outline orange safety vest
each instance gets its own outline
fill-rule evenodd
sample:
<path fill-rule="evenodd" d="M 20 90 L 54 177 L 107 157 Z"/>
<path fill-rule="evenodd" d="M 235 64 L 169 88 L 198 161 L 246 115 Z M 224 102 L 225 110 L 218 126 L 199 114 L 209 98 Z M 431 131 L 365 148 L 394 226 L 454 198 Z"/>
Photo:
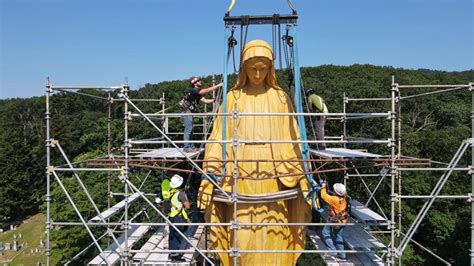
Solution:
<path fill-rule="evenodd" d="M 326 187 L 325 187 L 321 189 L 321 197 L 324 201 L 330 205 L 330 210 L 331 222 L 343 223 L 347 223 L 349 215 L 348 210 L 348 206 L 347 197 L 343 197 L 335 195 L 329 195 L 327 192 Z"/>

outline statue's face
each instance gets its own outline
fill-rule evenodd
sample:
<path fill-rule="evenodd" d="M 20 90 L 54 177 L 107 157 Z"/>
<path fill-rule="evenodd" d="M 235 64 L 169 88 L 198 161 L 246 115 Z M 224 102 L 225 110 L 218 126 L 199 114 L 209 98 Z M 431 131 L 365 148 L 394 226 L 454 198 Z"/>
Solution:
<path fill-rule="evenodd" d="M 270 60 L 266 58 L 262 57 L 256 57 L 251 59 L 250 59 L 246 62 L 245 67 L 247 76 L 251 85 L 254 86 L 263 85 L 264 82 L 266 77 L 267 76 L 271 66 Z"/>

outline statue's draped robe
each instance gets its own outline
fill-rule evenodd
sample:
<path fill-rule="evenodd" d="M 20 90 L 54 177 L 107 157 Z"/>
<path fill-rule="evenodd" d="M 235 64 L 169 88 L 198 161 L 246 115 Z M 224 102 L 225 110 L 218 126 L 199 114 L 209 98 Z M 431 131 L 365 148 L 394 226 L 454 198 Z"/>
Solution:
<path fill-rule="evenodd" d="M 238 162 L 238 177 L 244 177 L 237 180 L 237 194 L 263 194 L 272 193 L 293 188 L 301 188 L 296 199 L 268 203 L 248 204 L 237 204 L 237 218 L 240 223 L 276 223 L 309 222 L 311 218 L 311 208 L 305 201 L 304 197 L 307 193 L 309 185 L 303 175 L 304 169 L 302 162 L 288 162 L 287 160 L 301 159 L 301 151 L 300 144 L 292 143 L 275 144 L 240 144 L 236 151 L 237 160 L 262 160 L 258 162 Z M 237 233 L 237 245 L 239 250 L 303 250 L 305 246 L 305 230 L 303 226 L 298 226 L 276 225 L 278 226 L 241 226 Z M 295 116 L 240 116 L 237 120 L 236 139 L 241 140 L 255 140 L 259 141 L 278 140 L 300 140 L 299 131 Z M 227 103 L 225 112 L 232 113 L 235 107 L 240 113 L 292 113 L 292 107 L 288 96 L 280 89 L 269 88 L 253 89 L 244 88 L 239 90 L 234 89 L 227 94 Z M 214 187 L 210 181 L 204 179 L 201 184 L 198 205 L 206 210 L 205 216 L 207 222 L 230 222 L 233 218 L 233 205 L 220 202 L 214 202 L 211 197 Z M 240 265 L 295 265 L 300 253 L 241 253 L 238 259 Z M 210 238 L 215 250 L 227 250 L 232 249 L 234 240 L 233 230 L 226 226 L 212 226 Z M 218 116 L 214 122 L 212 132 L 208 140 L 222 140 L 222 123 L 225 118 L 227 125 L 225 140 L 232 140 L 234 133 L 234 121 L 232 117 L 226 117 Z M 222 160 L 222 144 L 214 143 L 207 143 L 205 153 L 205 160 Z M 231 177 L 233 173 L 234 163 L 228 163 L 226 167 L 226 177 L 219 185 L 229 194 L 233 193 L 234 181 Z M 216 176 L 220 176 L 222 172 L 222 163 L 216 162 L 206 162 L 203 166 L 204 171 L 213 172 Z M 224 265 L 232 265 L 232 257 L 227 253 L 220 253 L 219 256 Z M 234 160 L 234 155 L 232 144 L 226 144 L 226 160 Z M 282 175 L 293 175 L 284 177 L 268 178 Z M 284 162 L 271 162 L 267 160 L 281 160 Z M 221 106 L 219 113 L 223 112 Z"/>

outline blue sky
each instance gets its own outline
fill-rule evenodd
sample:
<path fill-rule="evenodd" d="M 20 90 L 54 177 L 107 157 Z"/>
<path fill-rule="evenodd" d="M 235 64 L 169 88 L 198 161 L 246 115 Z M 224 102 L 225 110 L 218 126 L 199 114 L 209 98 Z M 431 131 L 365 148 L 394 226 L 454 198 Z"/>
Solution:
<path fill-rule="evenodd" d="M 144 84 L 170 80 L 185 79 L 193 75 L 205 75 L 223 72 L 224 28 L 222 19 L 230 1 L 218 0 L 6 0 L 0 0 L 1 29 L 0 34 L 0 98 L 43 96 L 45 80 L 48 75 L 54 85 L 121 85 L 127 76 L 132 89 L 137 89 Z M 298 31 L 300 62 L 302 66 L 367 64 L 412 68 L 425 68 L 452 71 L 472 69 L 474 64 L 474 29 L 473 0 L 293 0 L 300 17 Z M 238 0 L 231 15 L 290 13 L 285 0 Z M 271 26 L 256 26 L 249 29 L 249 39 L 259 38 L 271 40 Z"/>

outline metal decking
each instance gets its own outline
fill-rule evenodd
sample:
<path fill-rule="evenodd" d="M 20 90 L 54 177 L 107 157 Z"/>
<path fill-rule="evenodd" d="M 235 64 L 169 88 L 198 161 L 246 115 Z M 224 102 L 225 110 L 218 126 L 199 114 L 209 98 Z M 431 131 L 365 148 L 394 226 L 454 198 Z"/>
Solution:
<path fill-rule="evenodd" d="M 383 224 L 387 224 L 388 222 L 386 219 L 377 213 L 373 211 L 358 201 L 354 199 L 352 199 L 351 204 L 351 215 L 355 217 L 358 221 L 367 224 L 375 224 L 379 225 Z"/>
<path fill-rule="evenodd" d="M 353 159 L 370 159 L 381 158 L 384 156 L 377 154 L 371 153 L 363 151 L 356 150 L 343 148 L 327 148 L 323 150 L 310 149 L 311 154 L 320 157 L 330 159 L 337 159 L 335 158 L 342 159 L 346 158 Z"/>
<path fill-rule="evenodd" d="M 346 253 L 346 259 L 341 259 L 336 256 L 331 255 L 326 253 L 319 254 L 326 264 L 330 266 L 341 266 L 364 265 L 384 265 L 382 259 L 373 253 Z M 307 235 L 317 250 L 326 250 L 328 249 L 321 236 L 319 232 L 311 229 L 307 229 Z M 351 243 L 352 240 L 347 237 L 348 233 L 347 229 L 352 226 L 346 226 L 344 230 L 346 230 L 344 233 L 345 249 L 349 249 L 356 250 L 351 248 L 352 244 Z"/>
<path fill-rule="evenodd" d="M 196 252 L 186 241 L 180 249 L 186 252 L 183 256 L 184 262 L 177 263 L 170 261 L 168 253 L 160 253 L 155 251 L 165 251 L 169 249 L 168 245 L 169 235 L 169 226 L 161 226 L 140 249 L 141 252 L 137 253 L 133 258 L 137 265 L 167 265 L 171 264 L 188 265 L 194 263 L 194 259 Z M 197 245 L 204 231 L 204 226 L 197 226 L 193 227 L 188 227 L 187 231 L 183 232 L 194 245 Z"/>
<path fill-rule="evenodd" d="M 143 158 L 184 158 L 186 157 L 182 154 L 183 150 L 182 148 L 179 148 L 179 150 L 175 148 L 160 148 L 162 149 L 158 149 L 147 152 L 141 153 L 136 155 L 136 157 Z M 204 149 L 200 149 L 194 152 L 184 152 L 187 156 L 192 158 L 197 156 L 199 154 L 204 151 Z"/>
<path fill-rule="evenodd" d="M 120 244 L 120 248 L 116 243 L 112 243 L 109 247 L 107 247 L 102 254 L 97 256 L 92 260 L 87 265 L 108 265 L 101 256 L 101 255 L 105 257 L 110 264 L 117 263 L 120 259 L 120 250 L 126 247 L 132 247 L 138 240 L 142 238 L 151 227 L 149 226 L 144 226 L 132 225 L 128 232 L 128 240 L 125 244 L 125 234 L 121 235 L 116 241 Z"/>
<path fill-rule="evenodd" d="M 123 200 L 119 202 L 110 208 L 101 213 L 102 218 L 106 220 L 124 208 L 126 204 L 126 199 L 123 199 Z M 132 203 L 139 198 L 140 194 L 141 193 L 137 192 L 128 197 L 128 204 Z M 98 215 L 89 220 L 89 222 L 100 222 L 101 220 L 102 219 Z"/>

